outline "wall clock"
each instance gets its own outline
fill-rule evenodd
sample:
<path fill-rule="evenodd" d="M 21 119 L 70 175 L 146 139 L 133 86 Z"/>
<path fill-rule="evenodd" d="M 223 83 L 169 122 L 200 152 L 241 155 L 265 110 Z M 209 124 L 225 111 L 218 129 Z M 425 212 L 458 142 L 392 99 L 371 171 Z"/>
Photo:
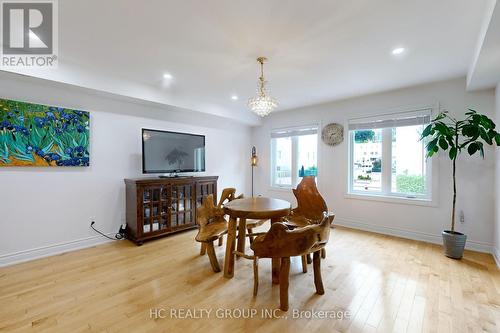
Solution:
<path fill-rule="evenodd" d="M 340 144 L 343 140 L 343 134 L 344 130 L 342 125 L 340 124 L 335 123 L 331 123 L 323 127 L 322 132 L 322 139 L 324 143 L 328 145 L 333 146 Z"/>

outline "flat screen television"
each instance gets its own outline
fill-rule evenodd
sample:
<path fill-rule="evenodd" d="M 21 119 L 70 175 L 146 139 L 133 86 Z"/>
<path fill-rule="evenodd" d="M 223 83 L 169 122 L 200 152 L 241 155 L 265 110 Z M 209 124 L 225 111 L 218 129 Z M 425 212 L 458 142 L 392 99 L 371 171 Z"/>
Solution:
<path fill-rule="evenodd" d="M 143 173 L 147 174 L 154 173 L 200 172 L 205 171 L 205 136 L 193 134 L 164 131 L 149 129 L 142 129 L 142 159 Z"/>

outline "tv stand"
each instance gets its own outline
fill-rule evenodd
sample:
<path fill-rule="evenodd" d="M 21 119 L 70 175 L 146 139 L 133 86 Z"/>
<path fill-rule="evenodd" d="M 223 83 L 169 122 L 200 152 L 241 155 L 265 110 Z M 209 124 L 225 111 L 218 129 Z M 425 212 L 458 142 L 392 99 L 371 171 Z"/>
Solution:
<path fill-rule="evenodd" d="M 195 176 L 183 176 L 175 174 L 176 175 L 163 175 L 157 176 L 160 178 L 165 179 L 176 178 L 174 179 L 185 178 L 192 178 Z"/>
<path fill-rule="evenodd" d="M 164 177 L 159 177 L 151 178 L 125 179 L 126 189 L 126 218 L 127 224 L 126 237 L 139 245 L 147 240 L 164 236 L 182 230 L 196 228 L 196 207 L 202 203 L 203 198 L 210 194 L 214 194 L 214 202 L 217 197 L 217 176 L 210 176 L 196 177 L 192 176 Z"/>

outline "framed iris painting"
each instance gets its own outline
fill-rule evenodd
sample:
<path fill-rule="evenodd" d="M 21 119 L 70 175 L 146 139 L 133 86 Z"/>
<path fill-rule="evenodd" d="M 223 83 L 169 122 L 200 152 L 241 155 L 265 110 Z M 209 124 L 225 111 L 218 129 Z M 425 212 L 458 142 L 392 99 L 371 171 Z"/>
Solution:
<path fill-rule="evenodd" d="M 60 166 L 89 166 L 89 133 L 90 117 L 89 112 L 64 108 L 0 99 L 0 167 L 21 166 L 53 167 Z"/>

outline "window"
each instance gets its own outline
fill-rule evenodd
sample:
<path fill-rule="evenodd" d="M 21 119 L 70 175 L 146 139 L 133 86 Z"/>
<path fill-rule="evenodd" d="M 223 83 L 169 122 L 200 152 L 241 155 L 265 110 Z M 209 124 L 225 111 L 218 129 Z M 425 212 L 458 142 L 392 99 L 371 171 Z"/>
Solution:
<path fill-rule="evenodd" d="M 430 162 L 425 159 L 425 143 L 419 140 L 423 130 L 430 121 L 431 109 L 352 120 L 349 123 L 350 157 L 349 162 L 350 166 L 349 193 L 401 197 L 419 199 L 431 199 L 431 188 L 430 184 L 431 176 Z"/>
<path fill-rule="evenodd" d="M 382 130 L 378 129 L 373 130 L 354 130 L 353 153 L 352 157 L 353 165 L 353 180 L 352 187 L 353 191 L 381 192 L 381 172 L 382 146 Z"/>
<path fill-rule="evenodd" d="M 309 126 L 308 127 L 280 130 L 276 130 L 271 133 L 271 155 L 272 159 L 271 164 L 271 186 L 288 188 L 295 187 L 300 181 L 302 177 L 310 175 L 317 176 L 317 127 Z"/>
<path fill-rule="evenodd" d="M 291 171 L 292 171 L 292 137 L 282 137 L 273 139 L 273 144 L 275 155 L 273 171 L 274 169 L 274 181 L 273 185 L 280 186 L 287 186 L 291 187 L 292 183 Z"/>

